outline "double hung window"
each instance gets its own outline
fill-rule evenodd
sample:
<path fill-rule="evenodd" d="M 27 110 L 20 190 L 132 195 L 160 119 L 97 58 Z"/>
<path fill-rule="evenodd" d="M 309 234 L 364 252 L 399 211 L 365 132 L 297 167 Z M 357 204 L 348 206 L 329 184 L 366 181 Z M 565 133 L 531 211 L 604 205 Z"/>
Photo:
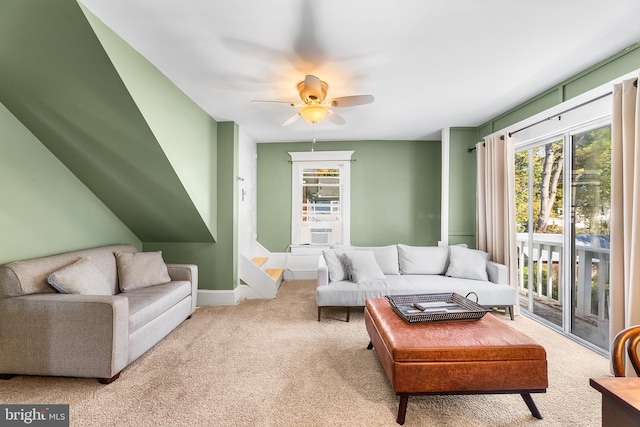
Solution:
<path fill-rule="evenodd" d="M 292 170 L 292 245 L 314 245 L 349 244 L 349 229 L 350 159 L 353 152 L 325 152 L 291 153 L 293 165 Z"/>

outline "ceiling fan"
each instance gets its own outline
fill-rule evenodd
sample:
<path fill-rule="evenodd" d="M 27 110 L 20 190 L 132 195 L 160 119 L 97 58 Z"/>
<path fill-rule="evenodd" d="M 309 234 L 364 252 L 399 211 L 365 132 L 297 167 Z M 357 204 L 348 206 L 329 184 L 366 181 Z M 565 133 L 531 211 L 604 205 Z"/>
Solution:
<path fill-rule="evenodd" d="M 327 100 L 326 97 L 328 89 L 328 84 L 317 77 L 313 75 L 306 75 L 304 80 L 297 84 L 297 88 L 301 99 L 304 103 L 300 104 L 282 101 L 265 101 L 257 100 L 252 102 L 264 102 L 283 103 L 300 109 L 295 114 L 283 122 L 282 126 L 290 125 L 301 117 L 306 121 L 312 124 L 317 124 L 326 118 L 334 124 L 341 125 L 346 121 L 332 109 L 337 108 L 349 107 L 371 103 L 375 100 L 372 95 L 357 95 L 334 98 Z"/>

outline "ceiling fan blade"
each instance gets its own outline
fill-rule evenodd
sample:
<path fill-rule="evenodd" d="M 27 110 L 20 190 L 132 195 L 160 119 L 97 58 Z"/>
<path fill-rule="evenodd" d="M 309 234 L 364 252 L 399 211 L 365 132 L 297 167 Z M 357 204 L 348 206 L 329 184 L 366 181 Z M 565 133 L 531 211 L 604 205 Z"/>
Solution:
<path fill-rule="evenodd" d="M 283 104 L 294 107 L 296 105 L 292 102 L 286 101 L 266 100 L 253 100 L 250 102 L 265 103 L 272 103 Z"/>
<path fill-rule="evenodd" d="M 326 120 L 328 120 L 337 125 L 344 125 L 346 122 L 343 117 L 342 117 L 338 114 L 335 112 L 330 110 Z"/>
<path fill-rule="evenodd" d="M 356 95 L 352 96 L 348 96 L 331 99 L 328 103 L 329 107 L 338 108 L 348 107 L 366 104 L 373 102 L 375 98 L 371 95 Z"/>
<path fill-rule="evenodd" d="M 318 77 L 311 75 L 305 75 L 305 86 L 306 90 L 309 95 L 313 95 L 317 98 L 322 98 L 322 88 L 320 79 Z"/>
<path fill-rule="evenodd" d="M 298 120 L 301 116 L 297 113 L 290 117 L 281 124 L 281 126 L 287 126 L 293 123 Z"/>

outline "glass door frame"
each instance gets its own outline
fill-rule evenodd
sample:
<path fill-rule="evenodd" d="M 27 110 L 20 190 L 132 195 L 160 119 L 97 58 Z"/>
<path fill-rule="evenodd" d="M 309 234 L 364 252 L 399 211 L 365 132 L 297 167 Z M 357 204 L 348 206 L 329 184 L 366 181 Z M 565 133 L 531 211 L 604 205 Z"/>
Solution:
<path fill-rule="evenodd" d="M 534 158 L 533 150 L 552 142 L 562 142 L 562 149 L 564 153 L 563 164 L 563 188 L 566 188 L 566 176 L 567 156 L 565 151 L 568 134 L 561 132 L 557 132 L 552 134 L 517 145 L 514 150 L 515 154 L 526 151 L 528 154 L 527 168 L 528 178 L 528 192 L 529 196 L 527 200 L 528 220 L 528 236 L 527 248 L 529 255 L 527 265 L 527 281 L 528 285 L 527 306 L 525 309 L 530 313 L 534 315 L 542 321 L 555 329 L 560 329 L 558 325 L 549 321 L 543 317 L 536 314 L 533 305 L 533 290 L 534 278 L 533 259 L 534 247 L 533 243 L 534 225 L 534 216 L 532 199 L 534 192 L 534 175 L 532 166 Z M 566 217 L 565 212 L 568 212 L 566 203 L 567 199 L 563 190 L 563 250 L 562 259 L 568 259 L 564 253 L 566 247 Z M 567 270 L 566 263 L 562 263 L 562 271 L 559 271 L 558 278 L 559 293 L 562 287 L 563 295 L 568 295 L 564 285 L 569 282 L 566 281 L 565 272 Z M 564 331 L 566 323 L 565 305 L 563 301 L 562 312 L 562 330 Z M 547 275 L 551 274 L 551 253 L 549 252 L 548 268 Z M 541 282 L 537 286 L 542 286 Z"/>
<path fill-rule="evenodd" d="M 563 331 L 576 340 L 582 343 L 595 351 L 608 356 L 608 351 L 589 341 L 573 333 L 574 326 L 576 306 L 577 301 L 574 300 L 576 293 L 576 287 L 578 278 L 576 272 L 576 261 L 578 254 L 576 247 L 576 236 L 574 224 L 575 213 L 571 202 L 574 196 L 573 168 L 574 164 L 575 146 L 573 139 L 575 136 L 604 127 L 612 125 L 611 115 L 589 121 L 583 124 L 573 127 L 565 133 L 566 144 L 570 144 L 570 149 L 565 157 L 567 171 L 572 171 L 565 176 L 565 184 L 571 188 L 571 197 L 565 197 L 565 205 L 563 209 L 571 214 L 565 216 L 564 226 L 571 232 L 564 234 L 564 242 L 567 248 L 569 248 L 572 262 L 570 266 L 567 262 L 566 275 L 566 283 L 571 300 L 571 305 L 568 310 L 563 306 Z"/>
<path fill-rule="evenodd" d="M 573 136 L 611 124 L 611 115 L 608 114 L 543 136 L 519 143 L 514 146 L 514 153 L 517 154 L 524 151 L 528 151 L 528 189 L 529 193 L 528 204 L 528 232 L 529 236 L 527 245 L 530 256 L 527 264 L 528 284 L 527 307 L 520 306 L 542 323 L 562 333 L 601 354 L 606 355 L 607 351 L 572 333 L 572 326 L 575 303 L 574 299 L 575 281 L 575 232 L 572 221 L 574 213 L 572 209 L 573 187 L 573 169 L 574 153 Z M 561 263 L 562 269 L 559 273 L 558 291 L 561 286 L 564 297 L 562 305 L 562 323 L 561 327 L 536 314 L 533 308 L 533 264 L 532 260 L 533 248 L 533 226 L 534 216 L 532 199 L 533 195 L 533 150 L 549 142 L 562 141 L 564 155 L 563 162 L 563 216 L 562 220 L 563 228 L 563 246 L 561 258 L 566 261 Z"/>

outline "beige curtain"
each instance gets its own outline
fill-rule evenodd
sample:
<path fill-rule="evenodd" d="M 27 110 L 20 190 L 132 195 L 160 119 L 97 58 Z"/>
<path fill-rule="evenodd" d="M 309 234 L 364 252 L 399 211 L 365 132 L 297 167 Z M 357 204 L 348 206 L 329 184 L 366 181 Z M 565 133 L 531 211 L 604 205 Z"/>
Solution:
<path fill-rule="evenodd" d="M 637 87 L 637 78 L 614 85 L 612 119 L 611 201 L 612 205 L 610 229 L 611 243 L 610 304 L 610 339 L 612 340 L 618 332 L 627 327 L 640 324 L 640 100 Z M 627 366 L 627 376 L 634 371 Z"/>
<path fill-rule="evenodd" d="M 507 266 L 509 284 L 518 290 L 516 240 L 515 207 L 515 172 L 513 144 L 507 135 L 497 135 L 485 138 L 485 142 L 476 144 L 477 160 L 477 248 L 490 254 L 492 260 Z M 514 306 L 515 314 L 519 314 L 519 305 Z"/>

